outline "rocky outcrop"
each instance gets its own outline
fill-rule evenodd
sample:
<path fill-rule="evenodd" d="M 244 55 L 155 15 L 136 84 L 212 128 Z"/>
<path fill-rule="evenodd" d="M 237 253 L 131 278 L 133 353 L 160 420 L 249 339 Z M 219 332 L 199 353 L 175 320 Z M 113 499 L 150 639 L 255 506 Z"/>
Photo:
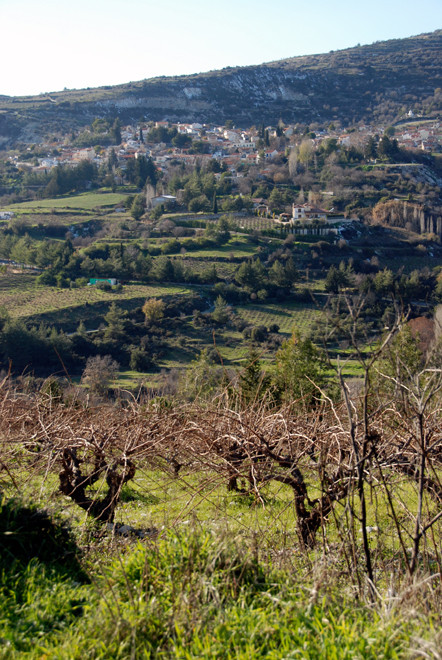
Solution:
<path fill-rule="evenodd" d="M 372 220 L 374 224 L 379 224 L 408 229 L 417 233 L 433 233 L 442 238 L 442 208 L 436 207 L 431 209 L 421 204 L 402 201 L 391 200 L 386 202 L 380 202 L 373 208 L 372 215 Z"/>
<path fill-rule="evenodd" d="M 440 53 L 442 45 L 442 30 L 408 39 L 395 40 L 318 55 L 298 57 L 257 66 L 239 67 L 188 76 L 150 79 L 121 85 L 82 90 L 70 90 L 32 97 L 0 97 L 0 138 L 27 139 L 27 125 L 39 126 L 41 133 L 84 126 L 98 116 L 120 117 L 123 122 L 138 121 L 142 115 L 146 120 L 194 121 L 223 124 L 229 118 L 238 126 L 277 124 L 280 119 L 287 123 L 341 120 L 344 124 L 383 119 L 391 121 L 403 108 L 408 95 L 412 95 L 414 105 L 434 97 L 436 90 L 442 87 L 442 72 Z"/>

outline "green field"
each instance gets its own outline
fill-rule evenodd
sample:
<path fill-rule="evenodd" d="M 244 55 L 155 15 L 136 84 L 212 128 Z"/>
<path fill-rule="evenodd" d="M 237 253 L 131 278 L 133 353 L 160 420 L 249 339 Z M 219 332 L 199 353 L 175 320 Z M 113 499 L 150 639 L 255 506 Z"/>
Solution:
<path fill-rule="evenodd" d="M 81 209 L 87 211 L 91 211 L 97 209 L 108 209 L 123 203 L 127 197 L 127 193 L 116 193 L 99 191 L 97 192 L 87 192 L 74 195 L 69 195 L 48 199 L 37 200 L 5 206 L 2 210 L 8 210 L 16 212 L 37 213 L 53 209 L 69 211 L 76 211 Z"/>
<path fill-rule="evenodd" d="M 213 259 L 213 261 L 209 261 L 203 258 L 194 258 L 193 253 L 190 252 L 175 258 L 182 260 L 184 266 L 189 266 L 193 273 L 197 273 L 199 274 L 207 271 L 213 264 L 215 265 L 218 278 L 232 280 L 234 276 L 234 274 L 238 267 L 238 263 Z"/>
<path fill-rule="evenodd" d="M 213 259 L 215 262 L 217 258 L 221 257 L 225 258 L 231 255 L 237 258 L 242 258 L 246 259 L 252 257 L 256 251 L 256 246 L 246 244 L 240 247 L 237 247 L 230 245 L 212 249 L 211 248 L 198 250 L 192 250 L 188 254 L 195 258 Z"/>
<path fill-rule="evenodd" d="M 191 292 L 186 286 L 153 284 L 154 285 L 135 284 L 125 285 L 121 291 L 104 291 L 98 288 L 91 286 L 69 289 L 62 289 L 46 286 L 35 286 L 35 276 L 24 274 L 8 274 L 0 274 L 0 305 L 5 307 L 12 318 L 33 319 L 45 315 L 45 320 L 49 323 L 49 316 L 53 316 L 53 322 L 63 324 L 63 320 L 67 322 L 78 322 L 94 315 L 94 309 L 107 309 L 110 303 L 115 302 L 127 310 L 142 305 L 146 298 L 180 294 L 185 295 Z"/>
<path fill-rule="evenodd" d="M 247 321 L 252 325 L 263 325 L 267 327 L 273 324 L 277 324 L 280 328 L 280 332 L 286 335 L 291 335 L 296 329 L 303 337 L 307 334 L 312 323 L 319 318 L 321 313 L 319 309 L 312 304 L 308 304 L 284 302 L 282 305 L 265 303 L 258 305 L 254 304 L 238 306 L 236 308 L 237 312 Z"/>
<path fill-rule="evenodd" d="M 406 658 L 418 635 L 421 647 L 431 652 L 437 649 L 437 618 L 434 614 L 425 620 L 421 609 L 407 618 L 405 606 L 387 614 L 379 607 L 368 607 L 362 600 L 356 601 L 349 587 L 329 579 L 327 587 L 318 587 L 313 576 L 306 575 L 301 558 L 294 557 L 280 566 L 258 555 L 242 530 L 236 533 L 227 529 L 234 518 L 241 524 L 245 506 L 235 502 L 225 518 L 218 507 L 209 525 L 196 519 L 197 498 L 178 522 L 166 508 L 164 520 L 167 524 L 158 539 L 136 542 L 103 537 L 101 541 L 89 540 L 88 569 L 84 570 L 76 555 L 71 558 L 69 568 L 59 569 L 55 560 L 45 563 L 37 560 L 5 571 L 0 590 L 2 609 L 0 632 L 5 645 L 0 657 L 39 660 L 43 658 L 102 658 L 128 660 L 132 658 L 216 658 L 241 660 L 272 658 L 335 659 L 394 660 Z M 169 503 L 175 494 L 170 488 L 158 493 L 136 493 L 128 488 L 125 495 L 142 509 L 167 493 Z M 286 555 L 293 539 L 284 532 L 285 546 L 280 552 Z M 142 522 L 150 528 L 151 519 L 147 511 Z M 185 497 L 192 499 L 192 490 Z"/>

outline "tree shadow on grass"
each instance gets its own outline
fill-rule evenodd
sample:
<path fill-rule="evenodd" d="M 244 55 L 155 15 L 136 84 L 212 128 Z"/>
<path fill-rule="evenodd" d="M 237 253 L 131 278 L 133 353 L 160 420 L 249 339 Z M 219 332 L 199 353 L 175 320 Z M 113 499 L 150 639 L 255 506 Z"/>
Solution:
<path fill-rule="evenodd" d="M 121 488 L 120 498 L 120 502 L 124 502 L 124 503 L 136 501 L 141 502 L 145 504 L 156 504 L 160 502 L 160 498 L 153 494 L 143 492 L 136 490 L 126 484 Z"/>
<path fill-rule="evenodd" d="M 17 499 L 0 499 L 0 571 L 10 572 L 19 571 L 31 562 L 36 560 L 47 566 L 57 573 L 81 582 L 88 582 L 89 578 L 80 564 L 81 553 L 69 528 L 66 523 L 47 511 L 39 509 L 31 504 L 26 504 Z"/>

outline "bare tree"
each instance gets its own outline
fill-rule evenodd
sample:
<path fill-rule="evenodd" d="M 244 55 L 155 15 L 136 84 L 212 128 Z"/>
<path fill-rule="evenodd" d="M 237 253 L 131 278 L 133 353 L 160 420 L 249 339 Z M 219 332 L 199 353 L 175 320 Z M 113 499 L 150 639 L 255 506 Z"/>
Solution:
<path fill-rule="evenodd" d="M 118 363 L 108 355 L 104 356 L 96 356 L 88 358 L 85 368 L 82 375 L 82 382 L 89 386 L 91 392 L 99 394 L 104 394 L 107 390 L 111 381 L 115 378 L 119 367 Z"/>

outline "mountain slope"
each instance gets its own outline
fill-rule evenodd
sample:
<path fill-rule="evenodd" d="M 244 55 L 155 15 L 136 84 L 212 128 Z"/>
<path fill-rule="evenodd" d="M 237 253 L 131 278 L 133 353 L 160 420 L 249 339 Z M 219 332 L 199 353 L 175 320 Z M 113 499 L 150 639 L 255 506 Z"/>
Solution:
<path fill-rule="evenodd" d="M 440 107 L 440 89 L 442 85 L 442 29 L 429 34 L 377 43 L 319 55 L 297 57 L 261 65 L 227 69 L 188 76 L 156 78 L 112 87 L 66 91 L 31 97 L 0 97 L 0 142 L 16 138 L 26 140 L 44 132 L 78 127 L 90 122 L 96 116 L 120 116 L 123 121 L 138 120 L 142 117 L 148 120 L 192 121 L 224 123 L 227 118 L 242 126 L 260 123 L 275 124 L 281 119 L 288 123 L 341 120 L 344 124 L 362 121 L 379 121 L 390 122 L 406 110 L 413 108 L 419 112 L 424 105 L 426 112 L 436 112 Z"/>

